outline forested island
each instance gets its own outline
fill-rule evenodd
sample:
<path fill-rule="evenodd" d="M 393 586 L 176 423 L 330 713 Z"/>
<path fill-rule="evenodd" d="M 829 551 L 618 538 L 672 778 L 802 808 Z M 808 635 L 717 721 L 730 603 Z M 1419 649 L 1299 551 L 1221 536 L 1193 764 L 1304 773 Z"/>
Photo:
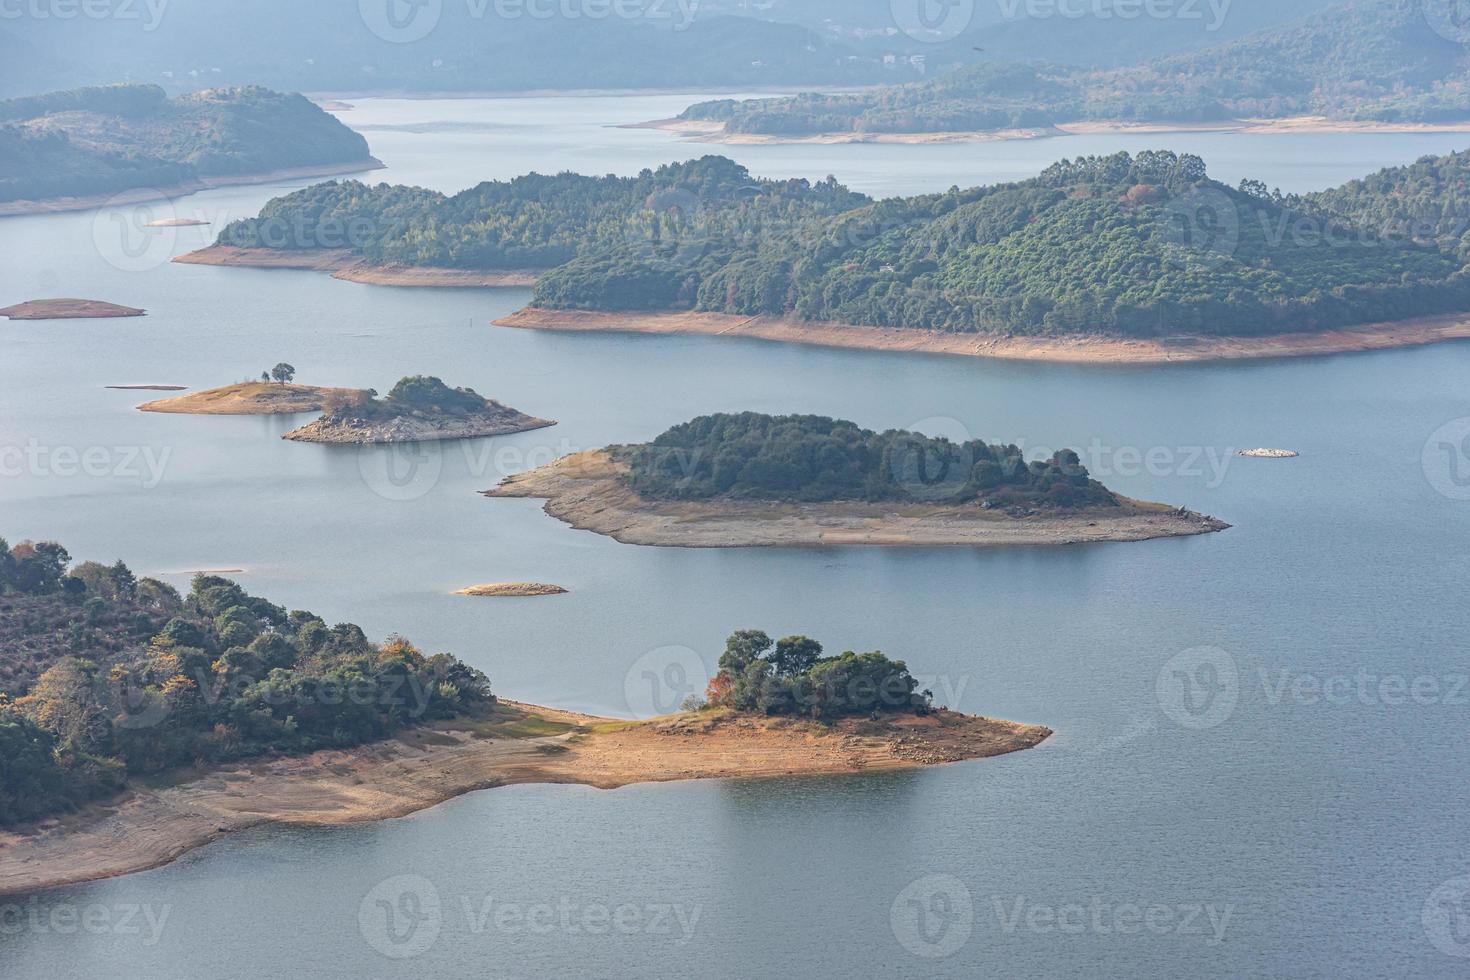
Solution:
<path fill-rule="evenodd" d="M 965 715 L 934 705 L 903 664 L 876 652 L 823 656 L 821 645 L 801 636 L 774 642 L 757 630 L 733 634 L 705 699 L 695 699 L 678 715 L 641 722 L 620 721 L 505 701 L 492 694 L 486 675 L 448 654 L 426 656 L 401 636 L 375 644 L 350 622 L 332 626 L 309 612 L 287 610 L 216 575 L 197 574 L 186 596 L 158 579 L 137 576 L 123 563 L 73 562 L 59 543 L 0 543 L 0 896 L 27 892 L 155 867 L 220 836 L 263 824 L 336 825 L 402 816 L 471 791 L 522 782 L 580 783 L 607 788 L 649 781 L 894 770 L 983 758 L 1031 748 L 1052 734 L 1046 728 Z"/>
<path fill-rule="evenodd" d="M 213 89 L 171 98 L 157 85 L 128 84 L 74 90 L 0 101 L 0 214 L 88 206 L 132 190 L 143 194 L 180 193 L 272 175 L 318 176 L 378 168 L 365 139 L 303 96 L 254 87 Z"/>
<path fill-rule="evenodd" d="M 227 226 L 219 246 L 272 255 L 336 254 L 346 237 L 361 261 L 401 268 L 540 268 L 531 308 L 499 323 L 548 329 L 692 332 L 897 350 L 1085 360 L 1195 360 L 1372 349 L 1469 336 L 1470 283 L 1452 226 L 1463 161 L 1422 162 L 1409 174 L 1386 172 L 1322 194 L 1289 196 L 1248 179 L 1233 187 L 1211 179 L 1201 158 L 1166 150 L 1062 160 L 1029 180 L 875 202 L 835 181 L 757 179 L 731 160 L 715 156 L 647 171 L 634 178 L 536 175 L 483 185 L 449 198 L 422 189 L 335 181 L 273 200 L 258 217 Z M 1433 233 L 1385 234 L 1385 220 L 1424 217 L 1442 190 Z M 1417 211 L 1408 215 L 1398 187 L 1412 179 Z"/>
<path fill-rule="evenodd" d="M 323 418 L 286 434 L 283 438 L 293 441 L 346 444 L 365 444 L 432 441 L 502 435 L 551 426 L 554 422 L 529 416 L 466 388 L 451 388 L 435 376 L 404 377 L 381 399 L 372 390 L 333 394 L 325 400 Z"/>
<path fill-rule="evenodd" d="M 546 513 L 579 529 L 597 532 L 630 544 L 683 547 L 820 546 L 999 546 L 1140 540 L 1211 533 L 1229 525 L 1185 509 L 1124 499 L 1093 479 L 1075 452 L 1063 449 L 1044 460 L 1027 460 L 1018 447 L 973 440 L 961 444 L 900 429 L 879 433 L 823 416 L 774 416 L 744 413 L 704 416 L 672 428 L 649 443 L 585 452 L 507 479 L 486 496 L 546 499 Z"/>
<path fill-rule="evenodd" d="M 1220 124 L 1234 121 L 1312 117 L 1325 124 L 1425 124 L 1470 122 L 1470 64 L 1463 44 L 1430 26 L 1435 12 L 1412 0 L 1359 0 L 1195 52 L 1176 54 L 1123 68 L 1089 68 L 1035 61 L 986 61 L 925 81 L 847 94 L 805 94 L 796 97 L 742 101 L 720 100 L 693 105 L 679 119 L 716 123 L 730 136 L 807 137 L 821 134 L 878 135 L 1037 130 L 1078 123 L 1130 123 Z"/>

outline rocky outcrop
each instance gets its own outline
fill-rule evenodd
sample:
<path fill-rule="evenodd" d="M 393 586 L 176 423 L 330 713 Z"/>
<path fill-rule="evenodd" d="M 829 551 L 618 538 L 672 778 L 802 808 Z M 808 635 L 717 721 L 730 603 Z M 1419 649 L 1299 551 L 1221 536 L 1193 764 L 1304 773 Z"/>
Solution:
<path fill-rule="evenodd" d="M 368 417 L 343 415 L 327 416 L 286 434 L 283 438 L 292 441 L 356 445 L 437 441 L 505 435 L 551 426 L 556 422 L 533 417 L 493 401 L 487 401 L 484 411 L 467 414 L 447 414 L 419 412 L 405 412 Z"/>

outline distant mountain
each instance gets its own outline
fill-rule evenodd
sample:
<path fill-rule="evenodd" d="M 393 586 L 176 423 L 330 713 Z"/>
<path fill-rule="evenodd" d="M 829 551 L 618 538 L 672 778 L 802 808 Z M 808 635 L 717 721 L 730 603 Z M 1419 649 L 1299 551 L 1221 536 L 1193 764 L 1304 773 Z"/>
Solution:
<path fill-rule="evenodd" d="M 1169 17 L 1116 16 L 1110 0 L 978 0 L 957 23 L 954 36 L 916 31 L 905 11 L 932 0 L 669 0 L 637 0 L 632 18 L 593 14 L 601 0 L 567 0 L 565 7 L 581 16 L 501 16 L 497 11 L 557 10 L 564 0 L 529 0 L 520 6 L 488 0 L 451 0 L 414 7 L 403 0 L 172 0 L 160 8 L 140 1 L 126 8 L 134 16 L 0 19 L 0 96 L 30 94 L 58 88 L 132 81 L 159 84 L 174 92 L 206 86 L 257 84 L 298 91 L 501 92 L 545 89 L 736 88 L 889 84 L 920 80 L 982 60 L 1048 59 L 1088 67 L 1111 66 L 1198 48 L 1316 9 L 1324 0 L 1162 0 Z M 391 4 L 407 19 L 387 19 Z"/>
<path fill-rule="evenodd" d="M 931 132 L 1033 127 L 1081 121 L 1216 121 L 1236 118 L 1320 115 L 1342 120 L 1441 121 L 1470 119 L 1470 49 L 1441 24 L 1436 31 L 1419 0 L 1361 0 L 1194 53 L 1175 55 L 1128 68 L 1088 70 L 1047 62 L 981 63 L 928 82 L 839 96 L 802 95 L 791 99 L 711 102 L 690 107 L 684 118 L 723 121 L 730 132 L 799 135 L 827 132 Z"/>
<path fill-rule="evenodd" d="M 366 140 L 303 96 L 283 94 L 257 87 L 208 90 L 170 99 L 158 86 L 128 85 L 74 90 L 0 102 L 0 203 L 110 194 L 137 188 L 167 190 L 205 178 L 243 177 L 287 169 L 341 166 L 344 172 L 356 165 L 373 166 Z"/>

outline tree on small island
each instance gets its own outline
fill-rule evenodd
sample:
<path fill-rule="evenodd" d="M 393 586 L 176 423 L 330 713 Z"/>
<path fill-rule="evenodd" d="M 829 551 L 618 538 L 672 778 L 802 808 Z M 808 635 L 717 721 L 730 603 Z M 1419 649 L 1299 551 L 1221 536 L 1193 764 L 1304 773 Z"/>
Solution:
<path fill-rule="evenodd" d="M 451 415 L 465 416 L 484 411 L 495 404 L 470 388 L 452 388 L 437 377 L 419 375 L 402 377 L 383 399 L 379 399 L 375 389 L 329 397 L 325 406 L 327 417 L 346 417 L 372 419 L 411 414 Z"/>
<path fill-rule="evenodd" d="M 891 660 L 880 652 L 856 653 L 850 651 L 834 657 L 823 657 L 821 644 L 805 636 L 791 636 L 776 642 L 760 630 L 739 630 L 729 638 L 716 675 L 709 684 L 705 705 L 689 705 L 693 707 L 727 708 L 752 714 L 804 716 L 822 720 L 859 715 L 874 717 L 884 714 L 928 714 L 932 709 L 932 691 L 921 691 L 904 662 Z"/>
<path fill-rule="evenodd" d="M 288 363 L 284 362 L 279 362 L 269 373 L 269 377 L 282 385 L 287 384 L 294 380 L 296 369 Z"/>

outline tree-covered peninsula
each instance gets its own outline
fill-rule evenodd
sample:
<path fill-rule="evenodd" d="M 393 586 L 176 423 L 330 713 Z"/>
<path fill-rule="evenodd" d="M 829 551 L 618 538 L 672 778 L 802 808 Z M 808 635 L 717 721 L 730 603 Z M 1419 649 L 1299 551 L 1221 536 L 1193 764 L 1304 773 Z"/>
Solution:
<path fill-rule="evenodd" d="M 241 178 L 294 169 L 375 167 L 365 139 L 303 96 L 254 87 L 214 89 L 171 98 L 159 86 L 134 84 L 81 89 L 0 101 L 0 204 L 19 201 L 40 202 L 63 197 L 94 197 L 138 189 L 165 191 L 195 188 L 201 180 Z"/>
<path fill-rule="evenodd" d="M 643 172 L 636 178 L 535 175 L 478 187 L 449 198 L 416 188 L 331 182 L 271 201 L 259 216 L 225 228 L 220 243 L 275 255 L 350 247 L 370 261 L 405 266 L 495 269 L 541 267 L 532 305 L 543 310 L 719 315 L 780 320 L 798 340 L 803 326 L 855 325 L 995 337 L 1253 337 L 1314 332 L 1470 309 L 1470 279 L 1454 244 L 1441 235 L 1388 237 L 1375 233 L 1376 211 L 1402 211 L 1395 184 L 1373 179 L 1334 193 L 1289 197 L 1248 179 L 1235 188 L 1210 178 L 1201 158 L 1166 150 L 1062 160 L 1030 180 L 873 202 L 829 178 L 819 183 L 757 179 L 731 161 L 717 156 Z M 1452 186 L 1444 174 L 1433 186 Z"/>
<path fill-rule="evenodd" d="M 1123 68 L 1087 68 L 1037 61 L 986 61 L 925 81 L 846 94 L 808 94 L 778 99 L 718 100 L 690 106 L 680 118 L 722 123 L 728 133 L 793 137 L 827 133 L 922 133 L 1036 128 L 1079 122 L 1220 122 L 1225 120 L 1318 116 L 1340 121 L 1435 122 L 1470 120 L 1470 64 L 1457 23 L 1445 22 L 1435 29 L 1434 17 L 1448 15 L 1453 7 L 1402 0 L 1359 0 L 1192 53 L 1177 54 Z"/>
<path fill-rule="evenodd" d="M 427 657 L 401 636 L 374 644 L 353 623 L 330 625 L 310 612 L 286 610 L 218 576 L 197 575 L 187 596 L 159 580 L 137 577 L 123 564 L 73 563 L 65 548 L 49 541 L 11 546 L 0 540 L 0 826 L 25 822 L 117 793 L 134 777 L 176 768 L 361 745 L 418 725 L 486 710 L 494 701 L 486 676 L 445 653 Z"/>

